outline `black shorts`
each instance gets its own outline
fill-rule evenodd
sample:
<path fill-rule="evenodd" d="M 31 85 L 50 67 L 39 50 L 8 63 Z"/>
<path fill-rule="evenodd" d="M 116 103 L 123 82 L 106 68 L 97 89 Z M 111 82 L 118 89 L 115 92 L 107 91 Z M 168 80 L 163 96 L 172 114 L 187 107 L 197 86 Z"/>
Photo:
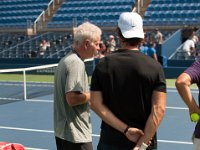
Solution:
<path fill-rule="evenodd" d="M 93 142 L 83 143 L 74 143 L 61 139 L 57 137 L 55 137 L 56 140 L 57 150 L 93 150 L 92 143 Z"/>

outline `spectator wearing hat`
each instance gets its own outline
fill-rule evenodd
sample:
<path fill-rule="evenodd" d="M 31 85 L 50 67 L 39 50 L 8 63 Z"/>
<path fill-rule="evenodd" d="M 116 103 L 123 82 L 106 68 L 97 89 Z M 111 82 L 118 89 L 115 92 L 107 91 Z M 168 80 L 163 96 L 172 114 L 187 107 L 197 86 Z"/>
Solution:
<path fill-rule="evenodd" d="M 164 73 L 161 64 L 148 56 L 143 54 L 139 51 L 139 47 L 144 38 L 143 23 L 141 16 L 134 12 L 125 12 L 120 15 L 118 22 L 117 34 L 118 34 L 120 42 L 120 48 L 109 55 L 102 58 L 96 66 L 91 79 L 91 107 L 102 120 L 100 138 L 97 148 L 97 150 L 138 150 L 142 147 L 145 149 L 151 150 L 156 149 L 157 145 L 156 136 L 156 132 L 165 114 L 166 100 L 166 85 Z"/>

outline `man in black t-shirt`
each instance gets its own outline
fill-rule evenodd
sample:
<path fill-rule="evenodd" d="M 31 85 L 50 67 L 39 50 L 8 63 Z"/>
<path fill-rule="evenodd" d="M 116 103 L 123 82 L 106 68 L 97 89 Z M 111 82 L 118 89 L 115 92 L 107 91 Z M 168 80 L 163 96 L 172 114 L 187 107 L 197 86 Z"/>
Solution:
<path fill-rule="evenodd" d="M 144 37 L 142 19 L 139 14 L 132 12 L 124 12 L 119 17 L 117 32 L 120 39 L 120 49 L 101 59 L 97 65 L 92 76 L 91 85 L 91 107 L 102 119 L 100 139 L 97 149 L 100 150 L 139 150 L 140 147 L 147 147 L 147 149 L 151 150 L 156 148 L 156 143 L 155 134 L 162 120 L 165 113 L 166 101 L 166 84 L 163 70 L 160 64 L 153 59 L 141 53 L 138 48 Z M 151 140 L 152 145 L 148 147 L 148 146 Z"/>

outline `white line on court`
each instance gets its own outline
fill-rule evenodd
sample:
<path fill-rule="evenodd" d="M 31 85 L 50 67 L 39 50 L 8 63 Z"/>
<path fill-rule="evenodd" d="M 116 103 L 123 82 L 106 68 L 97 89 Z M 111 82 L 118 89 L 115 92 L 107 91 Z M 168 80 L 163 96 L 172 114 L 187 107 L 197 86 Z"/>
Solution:
<path fill-rule="evenodd" d="M 165 143 L 178 144 L 185 144 L 190 145 L 194 143 L 190 142 L 178 141 L 164 140 L 156 140 L 161 143 Z"/>
<path fill-rule="evenodd" d="M 50 130 L 42 130 L 34 129 L 20 128 L 12 127 L 0 126 L 0 129 L 13 130 L 26 131 L 33 132 L 48 133 L 54 133 L 54 131 Z M 186 145 L 191 144 L 192 144 L 192 142 L 180 141 L 165 140 L 158 140 L 158 142 L 163 143 L 179 144 L 188 144 Z M 100 135 L 96 134 L 92 134 L 93 137 L 100 137 Z M 43 149 L 39 149 L 37 150 L 41 150 Z"/>
<path fill-rule="evenodd" d="M 30 147 L 25 147 L 25 150 L 49 150 L 47 149 L 43 149 Z"/>
<path fill-rule="evenodd" d="M 0 129 L 15 130 L 24 131 L 36 132 L 47 133 L 55 133 L 53 131 L 49 130 L 43 130 L 33 129 L 23 128 L 9 127 L 4 126 L 0 126 Z"/>
<path fill-rule="evenodd" d="M 53 103 L 53 100 L 45 100 L 35 99 L 33 100 L 25 100 L 28 102 L 44 102 Z M 188 110 L 188 108 L 184 107 L 174 107 L 168 106 L 165 108 L 169 109 L 182 110 Z"/>
<path fill-rule="evenodd" d="M 53 103 L 53 100 L 43 100 L 35 99 L 33 100 L 25 100 L 28 102 L 44 102 Z M 165 108 L 169 109 L 180 110 L 188 110 L 188 108 L 184 107 L 174 107 L 168 106 Z"/>
<path fill-rule="evenodd" d="M 42 102 L 49 103 L 53 103 L 53 100 L 49 100 L 35 99 L 26 99 L 26 100 L 14 98 L 6 98 L 0 97 L 0 100 L 15 101 L 21 101 L 34 102 Z"/>
<path fill-rule="evenodd" d="M 49 103 L 53 103 L 53 100 L 49 100 L 35 99 L 28 99 L 24 101 L 31 102 L 42 102 Z"/>
<path fill-rule="evenodd" d="M 49 103 L 53 103 L 53 100 L 49 100 L 35 99 L 28 99 L 24 101 L 28 102 L 36 102 Z M 174 107 L 168 106 L 165 108 L 169 109 L 180 110 L 188 110 L 188 108 L 184 107 Z M 12 100 L 10 101 L 14 100 L 18 100 L 20 99 L 10 99 L 4 98 L 4 100 Z M 20 100 L 23 101 L 21 98 Z"/>
<path fill-rule="evenodd" d="M 175 89 L 167 89 L 167 92 L 176 93 L 177 93 L 179 92 Z M 192 90 L 194 89 L 190 90 L 193 92 L 191 93 L 199 93 L 199 91 L 197 90 Z"/>
<path fill-rule="evenodd" d="M 180 110 L 188 110 L 188 108 L 184 107 L 174 107 L 166 106 L 167 109 L 171 109 Z"/>
<path fill-rule="evenodd" d="M 0 100 L 6 100 L 10 101 L 8 100 L 13 101 L 19 101 L 23 99 L 12 98 L 8 98 L 0 97 Z"/>

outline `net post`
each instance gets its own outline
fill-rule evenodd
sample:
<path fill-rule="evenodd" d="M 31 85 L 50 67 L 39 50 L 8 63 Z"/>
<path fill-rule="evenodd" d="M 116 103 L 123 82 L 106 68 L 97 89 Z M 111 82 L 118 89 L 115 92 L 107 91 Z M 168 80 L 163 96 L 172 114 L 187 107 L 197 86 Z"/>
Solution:
<path fill-rule="evenodd" d="M 25 93 L 27 93 L 26 88 L 26 72 L 27 71 L 23 70 L 23 74 L 24 84 L 24 100 L 28 99 L 27 98 L 27 94 Z"/>

